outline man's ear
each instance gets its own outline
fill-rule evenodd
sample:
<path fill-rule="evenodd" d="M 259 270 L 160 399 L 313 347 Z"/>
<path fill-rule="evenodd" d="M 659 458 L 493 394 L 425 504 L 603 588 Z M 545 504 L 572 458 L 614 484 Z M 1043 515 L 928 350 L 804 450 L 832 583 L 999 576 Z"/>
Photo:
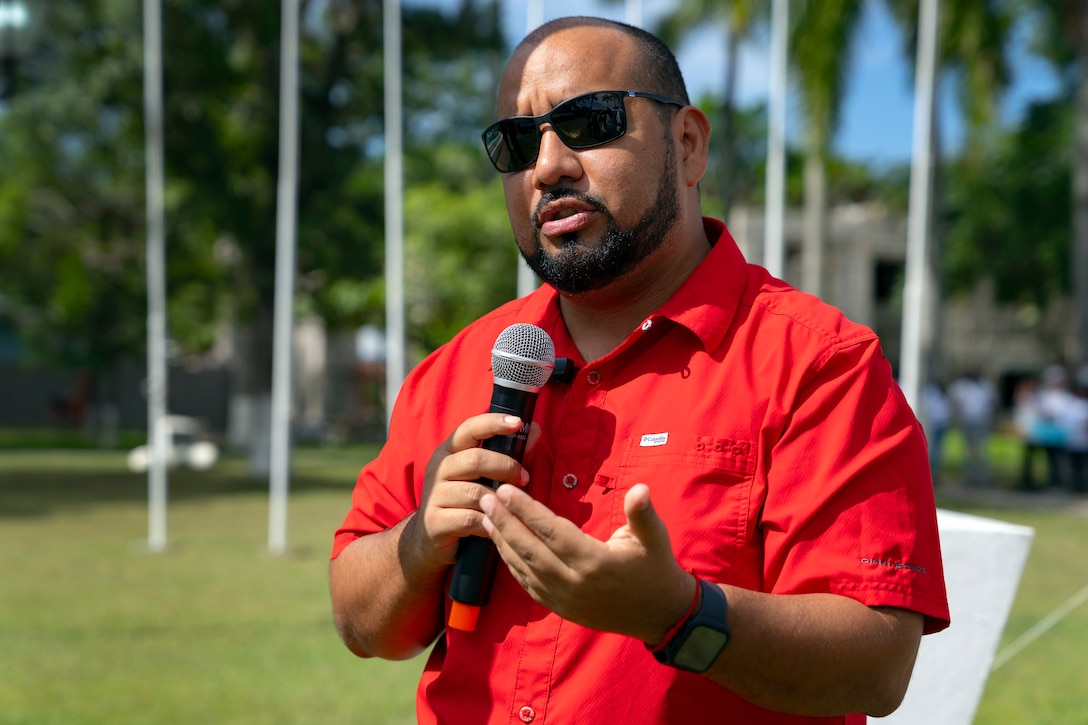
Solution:
<path fill-rule="evenodd" d="M 680 151 L 684 182 L 686 186 L 693 187 L 697 185 L 705 173 L 708 163 L 710 130 L 710 123 L 705 114 L 695 106 L 689 105 L 679 110 L 676 121 L 680 126 L 680 142 L 678 146 Z"/>

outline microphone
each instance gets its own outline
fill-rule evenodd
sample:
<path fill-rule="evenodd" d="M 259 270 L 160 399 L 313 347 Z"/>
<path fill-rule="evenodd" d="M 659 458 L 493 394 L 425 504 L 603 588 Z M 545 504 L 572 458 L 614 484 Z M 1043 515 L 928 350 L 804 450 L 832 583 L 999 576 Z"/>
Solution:
<path fill-rule="evenodd" d="M 539 327 L 524 323 L 517 323 L 500 332 L 492 351 L 493 391 L 489 411 L 517 416 L 522 420 L 523 426 L 513 434 L 485 439 L 482 448 L 503 453 L 521 462 L 524 453 L 533 412 L 539 392 L 549 380 L 555 365 L 554 345 L 549 335 Z M 448 627 L 464 631 L 474 631 L 481 607 L 487 604 L 498 556 L 496 548 L 489 539 L 476 536 L 462 538 L 459 544 L 449 591 L 451 606 Z M 479 482 L 494 488 L 498 486 L 496 482 L 483 477 Z"/>

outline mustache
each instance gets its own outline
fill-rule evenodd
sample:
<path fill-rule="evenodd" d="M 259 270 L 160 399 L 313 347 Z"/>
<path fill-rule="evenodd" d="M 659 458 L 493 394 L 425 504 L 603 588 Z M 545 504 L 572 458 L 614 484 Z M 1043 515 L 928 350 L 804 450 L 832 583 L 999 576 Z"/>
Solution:
<path fill-rule="evenodd" d="M 531 217 L 532 226 L 538 229 L 540 225 L 540 217 L 544 208 L 551 203 L 564 199 L 574 199 L 600 212 L 608 212 L 603 202 L 591 195 L 572 188 L 559 188 L 544 193 L 535 208 Z"/>

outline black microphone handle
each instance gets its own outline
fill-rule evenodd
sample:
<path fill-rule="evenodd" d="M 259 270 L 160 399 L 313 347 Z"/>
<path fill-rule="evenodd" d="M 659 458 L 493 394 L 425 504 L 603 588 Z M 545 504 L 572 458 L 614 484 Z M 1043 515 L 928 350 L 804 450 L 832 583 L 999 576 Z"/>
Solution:
<path fill-rule="evenodd" d="M 520 463 L 523 457 L 530 424 L 538 395 L 537 391 L 525 391 L 501 385 L 497 383 L 493 387 L 493 392 L 489 412 L 513 415 L 520 418 L 523 424 L 520 430 L 510 435 L 492 437 L 483 441 L 482 448 L 503 453 L 510 456 Z M 498 487 L 491 481 L 492 488 Z"/>
<path fill-rule="evenodd" d="M 450 598 L 456 602 L 479 607 L 487 604 L 498 559 L 497 550 L 489 539 L 476 536 L 470 536 L 462 539 L 459 545 L 449 591 Z M 495 383 L 489 412 L 505 413 L 519 417 L 523 423 L 522 428 L 514 434 L 488 438 L 482 444 L 482 448 L 503 453 L 521 462 L 525 449 L 530 424 L 538 393 L 509 388 Z M 482 478 L 478 481 L 494 489 L 499 485 L 491 479 Z"/>

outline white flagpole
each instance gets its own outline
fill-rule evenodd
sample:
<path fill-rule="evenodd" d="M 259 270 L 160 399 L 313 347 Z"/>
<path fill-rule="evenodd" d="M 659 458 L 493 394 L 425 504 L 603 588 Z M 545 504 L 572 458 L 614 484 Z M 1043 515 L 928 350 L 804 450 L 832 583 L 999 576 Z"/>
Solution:
<path fill-rule="evenodd" d="M 403 210 L 403 165 L 401 63 L 401 12 L 399 0 L 383 0 L 384 32 L 383 53 L 384 57 L 385 153 L 385 237 L 386 323 L 386 422 L 388 426 L 394 403 L 406 373 L 405 344 L 404 245 Z"/>
<path fill-rule="evenodd" d="M 147 245 L 146 249 L 148 298 L 147 384 L 149 446 L 148 477 L 149 525 L 148 546 L 151 551 L 159 552 L 165 549 L 167 542 L 167 455 L 170 433 L 166 425 L 167 401 L 165 242 L 162 57 L 161 7 L 160 0 L 144 0 L 144 106 L 145 122 Z"/>
<path fill-rule="evenodd" d="M 788 0 L 774 0 L 772 10 L 771 64 L 770 72 L 768 142 L 766 178 L 764 265 L 772 275 L 782 278 L 784 271 L 785 156 L 787 64 Z"/>
<path fill-rule="evenodd" d="M 537 288 L 537 278 L 519 253 L 517 265 L 517 297 L 527 296 Z M 529 0 L 527 9 L 526 30 L 526 35 L 544 23 L 544 13 L 543 0 Z"/>
<path fill-rule="evenodd" d="M 280 82 L 279 168 L 277 190 L 277 227 L 274 305 L 273 370 L 271 412 L 269 526 L 269 553 L 282 554 L 287 550 L 287 523 L 291 444 L 290 423 L 294 295 L 296 264 L 296 229 L 299 119 L 298 98 L 299 0 L 282 0 Z"/>
<path fill-rule="evenodd" d="M 905 397 L 914 410 L 918 411 L 924 374 L 923 365 L 924 349 L 923 323 L 928 305 L 926 280 L 932 191 L 932 133 L 936 83 L 938 0 L 922 0 L 920 7 L 913 128 L 913 149 L 909 198 L 909 207 L 899 381 Z"/>

